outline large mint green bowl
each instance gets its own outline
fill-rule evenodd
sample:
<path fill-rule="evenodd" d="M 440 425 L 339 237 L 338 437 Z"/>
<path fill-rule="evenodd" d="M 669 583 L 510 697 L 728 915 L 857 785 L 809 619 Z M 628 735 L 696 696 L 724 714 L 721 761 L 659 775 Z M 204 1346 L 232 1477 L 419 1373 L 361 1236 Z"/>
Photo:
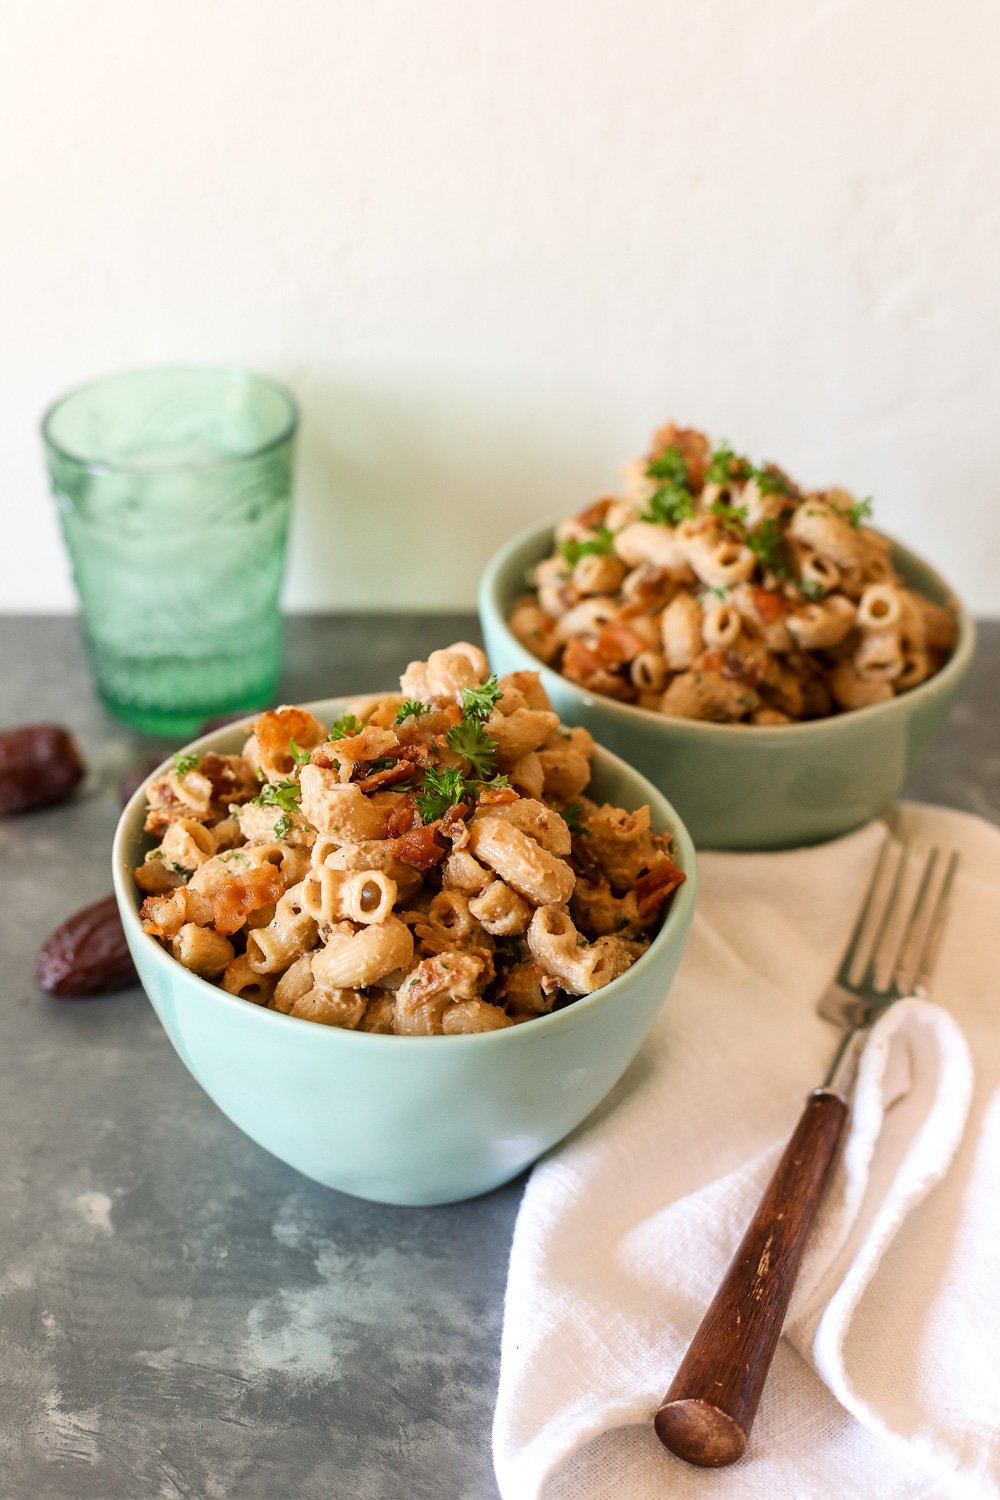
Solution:
<path fill-rule="evenodd" d="M 817 843 L 849 831 L 881 812 L 897 795 L 950 710 L 974 651 L 974 625 L 939 574 L 895 542 L 892 561 L 904 580 L 935 602 L 951 605 L 957 613 L 958 635 L 954 652 L 942 670 L 912 690 L 884 703 L 819 720 L 780 726 L 736 726 L 673 718 L 588 692 L 538 661 L 512 634 L 506 622 L 514 600 L 525 591 L 527 571 L 553 551 L 553 523 L 518 534 L 494 556 L 483 575 L 479 593 L 480 618 L 488 655 L 497 672 L 537 669 L 554 707 L 566 723 L 586 726 L 600 743 L 624 758 L 669 795 L 699 849 L 770 850 Z"/>
<path fill-rule="evenodd" d="M 511 1028 L 484 1034 L 414 1038 L 350 1032 L 300 1020 L 241 1001 L 186 970 L 140 928 L 136 910 L 140 897 L 130 871 L 143 857 L 144 794 L 140 789 L 121 815 L 113 847 L 114 887 L 129 945 L 144 988 L 179 1058 L 218 1107 L 255 1142 L 306 1175 L 330 1187 L 370 1200 L 406 1205 L 428 1205 L 470 1198 L 508 1181 L 582 1121 L 608 1093 L 636 1054 L 676 974 L 694 910 L 696 871 L 693 842 L 669 803 L 635 771 L 607 752 L 597 750 L 593 788 L 596 797 L 630 809 L 649 802 L 655 829 L 673 831 L 675 859 L 687 875 L 651 947 L 624 976 L 554 1014 Z M 190 748 L 237 751 L 246 735 L 233 726 L 203 737 Z M 330 721 L 359 700 L 336 699 L 308 705 L 319 718 Z"/>

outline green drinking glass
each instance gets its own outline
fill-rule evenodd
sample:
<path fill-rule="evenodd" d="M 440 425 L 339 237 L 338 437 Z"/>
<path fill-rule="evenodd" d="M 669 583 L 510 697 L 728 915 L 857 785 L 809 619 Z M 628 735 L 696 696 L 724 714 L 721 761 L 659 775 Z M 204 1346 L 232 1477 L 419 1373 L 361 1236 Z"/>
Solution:
<path fill-rule="evenodd" d="M 110 711 L 133 728 L 155 735 L 190 738 L 208 717 L 257 709 L 273 700 L 280 665 L 281 625 L 279 598 L 287 542 L 298 409 L 293 396 L 278 383 L 248 372 L 222 368 L 154 368 L 107 377 L 72 391 L 54 403 L 41 423 L 48 468 L 81 603 L 83 633 L 99 691 Z"/>

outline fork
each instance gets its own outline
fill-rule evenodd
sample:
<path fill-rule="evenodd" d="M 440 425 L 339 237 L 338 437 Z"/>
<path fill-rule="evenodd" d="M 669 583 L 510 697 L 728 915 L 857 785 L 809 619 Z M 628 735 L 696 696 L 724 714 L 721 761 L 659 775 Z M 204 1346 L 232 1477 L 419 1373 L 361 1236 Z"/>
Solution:
<path fill-rule="evenodd" d="M 655 1430 L 664 1446 L 689 1463 L 714 1467 L 732 1463 L 743 1454 L 780 1333 L 810 1229 L 841 1139 L 848 1112 L 847 1097 L 863 1043 L 874 1021 L 903 994 L 925 995 L 937 954 L 958 857 L 953 851 L 932 900 L 931 893 L 940 852 L 933 848 L 925 859 L 914 899 L 903 919 L 898 944 L 892 941 L 904 905 L 901 899 L 910 846 L 886 839 L 836 976 L 818 1005 L 819 1014 L 841 1026 L 844 1033 L 823 1082 L 811 1091 L 797 1126 L 728 1269 L 655 1416 Z M 860 979 L 852 977 L 865 953 L 868 957 Z M 889 848 L 899 849 L 893 871 Z"/>

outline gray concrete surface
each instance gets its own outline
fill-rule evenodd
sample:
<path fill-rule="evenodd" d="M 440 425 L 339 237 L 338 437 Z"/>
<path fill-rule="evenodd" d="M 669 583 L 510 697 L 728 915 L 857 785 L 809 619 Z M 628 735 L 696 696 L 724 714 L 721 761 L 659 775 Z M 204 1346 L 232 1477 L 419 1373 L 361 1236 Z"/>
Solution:
<path fill-rule="evenodd" d="M 92 692 L 72 620 L 0 618 L 0 727 L 53 718 L 74 727 L 92 770 L 82 794 L 70 804 L 0 823 L 3 1045 L 0 1049 L 0 1481 L 2 1500 L 122 1500 L 126 1497 L 184 1497 L 188 1500 L 496 1500 L 489 1445 L 507 1254 L 521 1183 L 464 1205 L 415 1211 L 372 1205 L 322 1189 L 265 1154 L 221 1116 L 183 1069 L 139 990 L 76 1004 L 48 999 L 33 984 L 33 959 L 40 942 L 69 912 L 106 893 L 119 773 L 152 748 L 106 717 Z M 289 625 L 282 696 L 289 702 L 391 684 L 406 661 L 458 636 L 479 638 L 468 616 L 294 618 Z M 963 807 L 1000 822 L 1000 628 L 984 627 L 979 655 L 962 701 L 907 794 Z"/>

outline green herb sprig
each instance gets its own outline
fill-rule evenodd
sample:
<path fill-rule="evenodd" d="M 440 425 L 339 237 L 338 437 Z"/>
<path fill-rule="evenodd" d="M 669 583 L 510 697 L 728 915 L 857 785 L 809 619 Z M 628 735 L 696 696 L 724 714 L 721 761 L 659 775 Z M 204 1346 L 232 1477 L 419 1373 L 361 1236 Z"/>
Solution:
<path fill-rule="evenodd" d="M 194 753 L 185 755 L 179 752 L 175 752 L 172 757 L 176 773 L 181 776 L 186 774 L 195 769 L 200 759 L 200 753 Z"/>
<path fill-rule="evenodd" d="M 364 727 L 363 723 L 352 713 L 346 713 L 333 722 L 327 737 L 328 741 L 334 741 L 355 735 L 361 732 Z"/>
<path fill-rule="evenodd" d="M 394 722 L 397 726 L 401 724 L 408 718 L 418 718 L 430 712 L 430 706 L 418 700 L 408 697 L 396 710 Z"/>
<path fill-rule="evenodd" d="M 563 558 L 570 568 L 574 568 L 581 558 L 592 555 L 598 556 L 611 554 L 613 548 L 614 534 L 607 526 L 600 525 L 596 528 L 594 537 L 580 540 L 569 539 L 560 543 L 560 551 Z"/>

